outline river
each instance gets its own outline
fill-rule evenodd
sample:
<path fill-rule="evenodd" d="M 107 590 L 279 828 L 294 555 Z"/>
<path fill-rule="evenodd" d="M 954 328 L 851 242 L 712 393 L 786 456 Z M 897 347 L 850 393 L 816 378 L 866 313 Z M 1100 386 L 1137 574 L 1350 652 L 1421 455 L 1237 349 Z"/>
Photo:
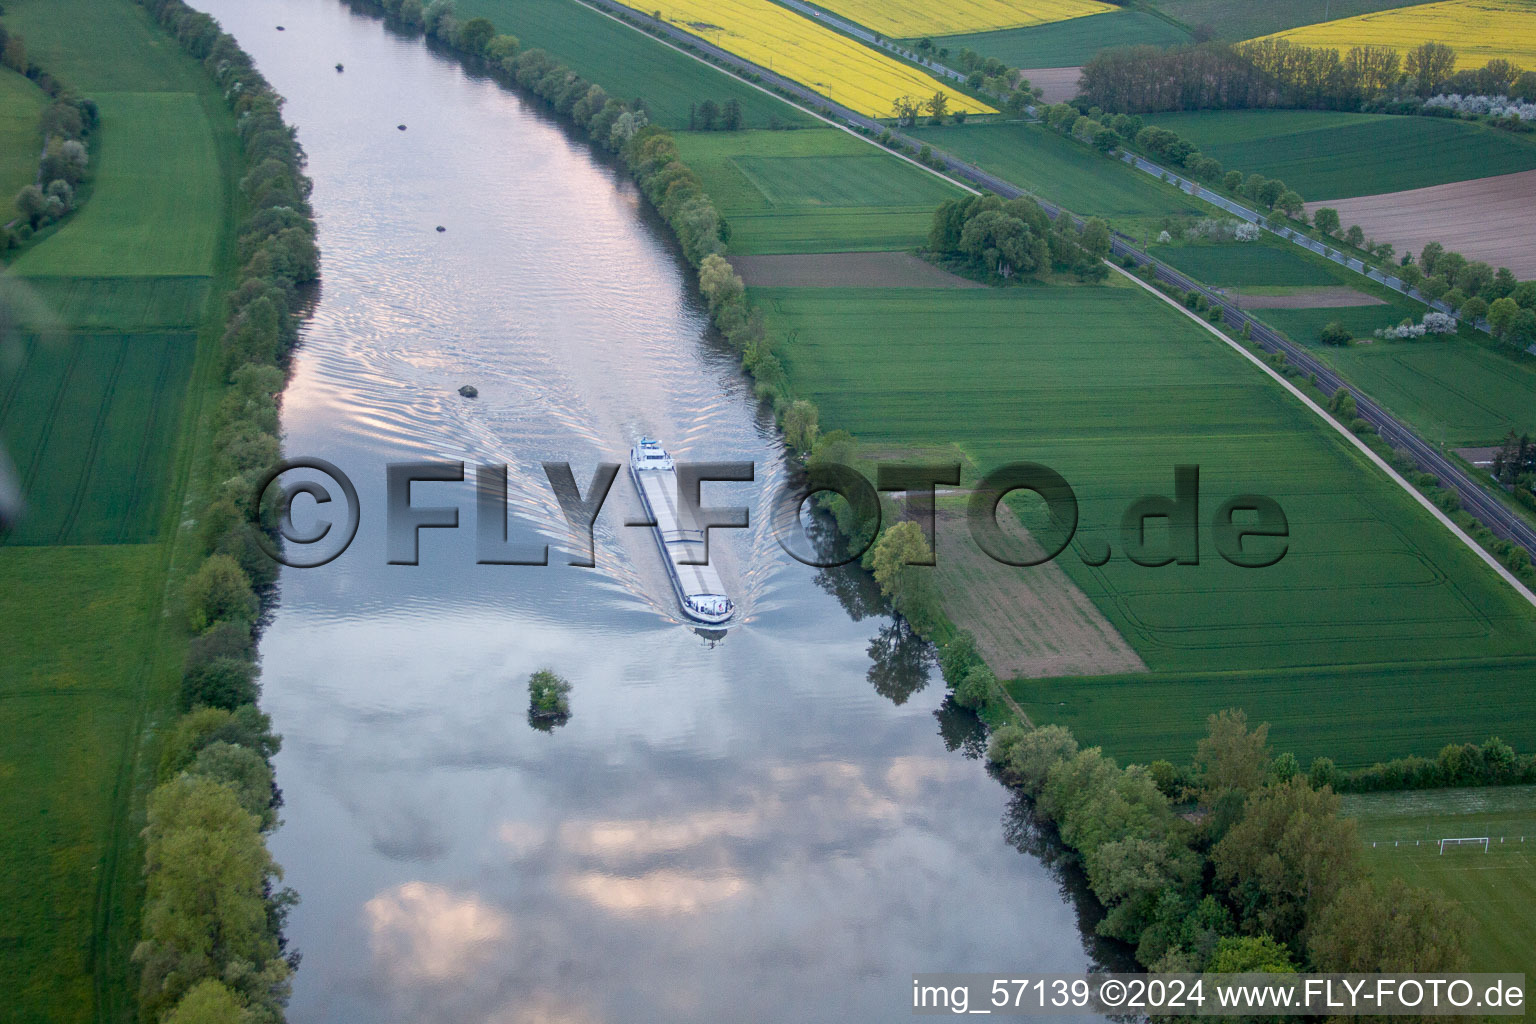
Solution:
<path fill-rule="evenodd" d="M 629 180 L 536 106 L 330 0 L 197 0 L 236 36 L 282 95 L 310 159 L 325 278 L 282 407 L 286 453 L 327 458 L 357 482 L 363 516 L 356 543 L 326 567 L 283 571 L 279 603 L 262 639 L 264 704 L 285 740 L 275 765 L 286 800 L 272 847 L 302 899 L 287 932 L 303 956 L 290 1013 L 294 1022 L 881 1021 L 909 1014 L 912 972 L 943 970 L 1082 970 L 1102 960 L 1066 873 L 1046 862 L 1019 809 L 983 768 L 974 723 L 943 708 L 943 685 L 918 648 L 902 636 L 858 572 L 817 573 L 782 554 L 764 524 L 784 453 L 732 355 L 715 342 L 684 262 Z M 619 462 L 638 434 L 658 436 L 682 458 L 755 462 L 756 483 L 706 485 L 707 504 L 750 506 L 754 526 L 713 534 L 743 621 L 716 644 L 681 624 L 649 532 L 621 525 L 638 505 L 622 475 L 598 525 L 597 568 L 570 567 L 541 461 L 569 460 L 583 489 L 597 462 Z M 420 566 L 387 565 L 383 524 L 385 464 L 427 458 L 510 464 L 514 540 L 552 543 L 549 567 L 476 565 L 472 484 L 417 484 L 415 504 L 460 506 L 461 529 L 422 531 Z M 550 732 L 528 725 L 526 679 L 544 666 L 573 681 L 573 718 Z"/>

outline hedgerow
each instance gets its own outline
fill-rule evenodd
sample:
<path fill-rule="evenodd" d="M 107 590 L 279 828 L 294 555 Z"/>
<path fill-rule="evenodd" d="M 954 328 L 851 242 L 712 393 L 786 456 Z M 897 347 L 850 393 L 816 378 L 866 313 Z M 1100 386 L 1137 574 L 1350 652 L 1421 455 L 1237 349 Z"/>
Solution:
<path fill-rule="evenodd" d="M 92 174 L 88 144 L 99 124 L 99 113 L 95 101 L 79 96 L 72 88 L 28 58 L 24 40 L 0 26 L 0 63 L 27 76 L 51 99 L 39 117 L 39 132 L 44 141 L 35 182 L 21 188 L 14 201 L 17 218 L 9 225 L 0 227 L 0 254 L 30 242 L 36 232 L 66 219 L 88 197 Z"/>
<path fill-rule="evenodd" d="M 222 394 L 213 412 L 208 470 L 196 517 L 203 562 L 189 577 L 184 592 L 190 641 L 182 681 L 182 717 L 172 726 L 161 753 L 157 786 L 150 796 L 146 840 L 146 893 L 141 939 L 133 954 L 141 969 L 140 1016 L 147 1021 L 190 1018 L 219 1009 L 253 1022 L 281 1022 L 298 954 L 287 951 L 282 928 L 296 894 L 279 886 L 281 871 L 265 848 L 280 802 L 270 762 L 280 743 L 259 707 L 254 628 L 264 590 L 277 570 L 256 539 L 259 515 L 252 509 L 252 487 L 280 455 L 277 397 L 284 385 L 284 362 L 297 337 L 295 318 L 301 290 L 319 277 L 319 259 L 303 151 L 281 114 L 282 101 L 237 44 L 212 18 L 178 0 L 139 0 L 190 56 L 197 58 L 236 116 L 242 164 L 235 286 L 226 297 L 221 345 Z"/>

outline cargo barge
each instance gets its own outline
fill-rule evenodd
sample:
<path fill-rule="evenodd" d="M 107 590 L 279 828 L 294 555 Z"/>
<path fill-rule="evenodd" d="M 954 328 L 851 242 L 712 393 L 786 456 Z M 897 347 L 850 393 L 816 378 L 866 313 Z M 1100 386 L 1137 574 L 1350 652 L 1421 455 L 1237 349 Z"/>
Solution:
<path fill-rule="evenodd" d="M 683 613 L 694 622 L 717 629 L 725 627 L 735 614 L 734 604 L 726 594 L 715 565 L 691 563 L 703 561 L 707 554 L 706 535 L 692 523 L 683 523 L 678 505 L 678 490 L 674 461 L 659 442 L 643 437 L 630 451 L 630 469 L 638 493 L 651 521 L 664 564 Z"/>

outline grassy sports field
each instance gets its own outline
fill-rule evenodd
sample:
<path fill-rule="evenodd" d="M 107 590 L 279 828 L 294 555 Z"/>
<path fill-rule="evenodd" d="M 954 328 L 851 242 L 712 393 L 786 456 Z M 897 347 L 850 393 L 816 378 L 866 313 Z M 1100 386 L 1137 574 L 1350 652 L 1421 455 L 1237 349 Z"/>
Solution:
<path fill-rule="evenodd" d="M 1263 3 L 1246 3 L 1229 0 L 1154 0 L 1158 8 L 1193 29 L 1206 27 L 1223 40 L 1234 41 L 1323 21 L 1430 2 L 1435 0 L 1273 0 Z"/>
<path fill-rule="evenodd" d="M 1170 46 L 1188 42 L 1191 35 L 1176 25 L 1147 12 L 1122 8 L 1048 24 L 990 31 L 951 35 L 936 40 L 936 44 L 956 53 L 962 48 L 968 48 L 986 57 L 994 57 L 1011 67 L 1026 68 L 1066 67 L 1082 65 L 1103 48 L 1142 44 Z"/>
<path fill-rule="evenodd" d="M 673 128 L 687 127 L 690 107 L 709 99 L 721 103 L 734 98 L 741 106 L 745 126 L 766 129 L 772 120 L 788 124 L 809 124 L 815 121 L 797 108 L 724 75 L 719 70 L 573 0 L 460 0 L 456 6 L 462 17 L 484 16 L 493 21 L 500 32 L 515 34 L 525 48 L 542 48 L 587 79 L 600 83 L 614 96 L 645 98 L 652 121 Z"/>
<path fill-rule="evenodd" d="M 1536 138 L 1495 130 L 1485 125 L 1451 119 L 1312 111 L 1251 110 L 1160 113 L 1148 116 L 1147 122 L 1177 132 L 1228 168 L 1280 178 L 1310 201 L 1386 193 L 1536 168 Z"/>
<path fill-rule="evenodd" d="M 1014 28 L 1081 18 L 1113 10 L 1111 6 L 1098 0 L 824 0 L 819 6 L 889 37 L 910 38 Z"/>
<path fill-rule="evenodd" d="M 1123 679 L 1052 682 L 1019 692 L 1041 719 L 1065 721 L 1123 757 L 1184 749 L 1214 708 L 1239 703 L 1263 719 L 1290 708 L 1276 735 L 1349 762 L 1438 747 L 1441 722 L 1457 738 L 1507 729 L 1510 706 L 1534 709 L 1536 614 L 1474 556 L 1333 432 L 1240 357 L 1171 309 L 1125 283 L 1114 287 L 1024 287 L 986 292 L 753 290 L 785 344 L 781 353 L 795 387 L 819 404 L 823 430 L 843 428 L 877 449 L 958 444 L 978 470 L 1017 460 L 1041 461 L 1067 477 L 1080 502 L 1079 539 L 1120 553 L 1098 569 L 1070 550 L 1059 563 L 1143 658 L 1151 673 Z M 1200 465 L 1203 517 L 1233 494 L 1262 493 L 1279 500 L 1291 527 L 1288 553 L 1278 565 L 1261 570 L 1232 567 L 1206 546 L 1198 566 L 1141 567 L 1124 558 L 1118 518 L 1142 494 L 1171 494 L 1175 464 Z M 1339 664 L 1398 686 L 1418 673 L 1408 715 L 1400 698 L 1389 703 L 1404 725 L 1362 730 L 1355 688 L 1339 686 Z M 1525 717 L 1523 743 L 1536 742 L 1536 718 Z M 1024 507 L 1025 523 L 1041 528 L 1039 515 Z M 1167 728 L 1147 729 L 1147 715 L 1169 722 Z M 1497 669 L 1471 668 L 1497 658 Z"/>
<path fill-rule="evenodd" d="M 769 0 L 656 0 L 646 7 L 664 19 L 728 51 L 796 81 L 841 104 L 875 118 L 893 116 L 895 102 L 904 95 L 925 99 L 943 91 L 948 97 L 950 112 L 995 113 L 992 107 L 952 89 L 930 75 Z"/>
<path fill-rule="evenodd" d="M 905 249 L 925 242 L 934 207 L 960 191 L 924 170 L 891 157 L 837 129 L 788 132 L 678 133 L 677 142 L 684 160 L 700 175 L 705 187 L 732 228 L 731 251 L 746 254 Z"/>
<path fill-rule="evenodd" d="M 1444 0 L 1406 8 L 1363 14 L 1287 30 L 1275 35 L 1301 45 L 1334 47 L 1341 50 L 1364 45 L 1390 46 L 1404 52 L 1426 41 L 1445 43 L 1455 49 L 1458 68 L 1477 68 L 1494 59 L 1505 59 L 1524 69 L 1536 66 L 1536 0 Z"/>
<path fill-rule="evenodd" d="M 1345 795 L 1343 812 L 1358 821 L 1362 838 L 1367 842 L 1366 860 L 1379 877 L 1400 877 L 1452 898 L 1468 912 L 1475 924 L 1469 950 L 1473 970 L 1522 971 L 1529 977 L 1536 974 L 1536 787 L 1524 786 Z M 1485 836 L 1491 839 L 1485 851 L 1481 843 L 1450 846 L 1440 853 L 1440 838 Z"/>
<path fill-rule="evenodd" d="M 231 256 L 224 239 L 232 212 L 235 123 L 202 71 L 129 0 L 13 0 L 5 5 L 7 26 L 25 35 L 31 57 L 100 103 L 102 117 L 93 194 L 76 216 L 21 254 L 14 267 L 54 316 L 45 333 L 24 338 L 23 361 L 0 374 L 0 429 L 26 481 L 31 515 L 0 547 L 0 611 L 9 625 L 0 639 L 0 902 L 0 982 L 9 1019 L 70 1023 L 131 1018 L 138 975 L 128 957 L 137 939 L 142 870 L 143 728 L 174 703 L 184 640 L 165 613 L 166 596 L 179 588 L 173 539 L 196 436 L 195 425 L 217 341 L 217 330 L 198 331 Z"/>
<path fill-rule="evenodd" d="M 1119 162 L 1104 157 L 1093 150 L 1035 124 L 994 123 L 915 129 L 909 133 L 1028 189 L 1079 214 L 1113 217 L 1137 217 L 1188 214 L 1208 216 L 1209 207 Z"/>
<path fill-rule="evenodd" d="M 12 198 L 25 186 L 35 182 L 43 141 L 39 129 L 39 117 L 46 103 L 46 96 L 40 89 L 22 75 L 6 67 L 0 67 L 0 200 L 7 204 L 6 219 L 11 215 L 9 205 Z"/>

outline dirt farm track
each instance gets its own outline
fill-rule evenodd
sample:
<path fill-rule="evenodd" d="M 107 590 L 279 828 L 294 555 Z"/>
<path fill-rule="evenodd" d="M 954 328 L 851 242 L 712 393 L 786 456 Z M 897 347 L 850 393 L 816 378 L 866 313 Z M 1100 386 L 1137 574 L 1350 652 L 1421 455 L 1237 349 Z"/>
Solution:
<path fill-rule="evenodd" d="M 1337 208 L 1343 225 L 1360 224 L 1367 236 L 1394 244 L 1399 253 L 1411 250 L 1417 254 L 1427 242 L 1437 241 L 1473 260 L 1484 260 L 1495 267 L 1506 266 L 1520 279 L 1536 278 L 1536 248 L 1530 241 L 1536 234 L 1536 170 L 1392 193 L 1308 204 L 1309 215 L 1322 205 Z"/>

